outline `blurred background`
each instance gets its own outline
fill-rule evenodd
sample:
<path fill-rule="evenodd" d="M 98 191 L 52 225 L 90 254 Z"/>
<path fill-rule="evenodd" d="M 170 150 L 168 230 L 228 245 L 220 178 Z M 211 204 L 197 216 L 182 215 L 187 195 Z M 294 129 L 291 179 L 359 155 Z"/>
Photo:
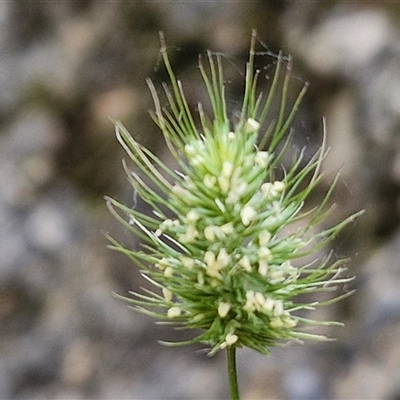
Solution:
<path fill-rule="evenodd" d="M 294 125 L 297 142 L 314 150 L 321 137 L 322 116 L 326 116 L 330 153 L 325 163 L 327 188 L 335 172 L 341 169 L 340 181 L 333 197 L 338 206 L 331 220 L 338 220 L 365 207 L 367 214 L 341 234 L 335 244 L 335 254 L 352 257 L 351 270 L 356 276 L 356 294 L 341 303 L 315 313 L 317 317 L 346 321 L 346 327 L 331 329 L 326 333 L 338 338 L 336 342 L 273 349 L 270 358 L 243 349 L 237 353 L 242 399 L 400 399 L 400 115 L 400 7 L 397 2 L 373 1 L 140 1 L 0 1 L 0 399 L 219 399 L 228 398 L 224 354 L 209 358 L 194 347 L 171 349 L 157 345 L 157 339 L 174 340 L 178 333 L 154 323 L 152 319 L 136 314 L 112 296 L 112 291 L 124 294 L 142 284 L 137 269 L 122 256 L 107 249 L 104 230 L 131 247 L 136 241 L 110 217 L 102 200 L 105 194 L 133 206 L 132 190 L 127 183 L 120 163 L 124 155 L 115 140 L 113 126 L 109 118 L 120 119 L 135 137 L 162 157 L 165 151 L 161 137 L 146 111 L 153 106 L 144 78 L 151 77 L 157 85 L 167 77 L 160 64 L 158 31 L 164 31 L 175 72 L 184 80 L 190 100 L 196 101 L 198 80 L 197 55 L 209 49 L 222 53 L 233 69 L 231 104 L 233 108 L 239 99 L 243 72 L 252 28 L 257 29 L 260 49 L 293 55 L 295 77 L 311 84 Z"/>

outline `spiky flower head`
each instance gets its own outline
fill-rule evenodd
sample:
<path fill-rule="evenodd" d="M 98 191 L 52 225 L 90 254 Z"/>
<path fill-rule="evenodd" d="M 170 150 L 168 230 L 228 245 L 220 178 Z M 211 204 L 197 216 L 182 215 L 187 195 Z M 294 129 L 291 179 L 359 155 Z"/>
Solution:
<path fill-rule="evenodd" d="M 152 210 L 151 216 L 125 206 L 112 199 L 107 199 L 111 212 L 143 242 L 139 250 L 124 248 L 112 239 L 114 248 L 123 252 L 141 268 L 143 276 L 155 286 L 153 291 L 145 289 L 142 293 L 130 293 L 133 297 L 126 299 L 139 311 L 183 328 L 201 330 L 200 334 L 184 344 L 199 342 L 207 344 L 212 354 L 228 346 L 246 346 L 268 355 L 270 347 L 283 342 L 308 338 L 321 339 L 325 337 L 304 332 L 304 325 L 332 322 L 313 321 L 298 314 L 303 310 L 310 310 L 321 304 L 295 301 L 300 295 L 327 290 L 346 279 L 338 276 L 341 262 L 329 263 L 329 256 L 321 257 L 320 251 L 355 215 L 329 229 L 315 233 L 314 227 L 327 217 L 326 206 L 331 190 L 317 209 L 304 211 L 304 204 L 311 191 L 321 182 L 320 166 L 325 153 L 323 145 L 311 160 L 304 162 L 302 151 L 286 171 L 282 166 L 282 158 L 290 143 L 289 128 L 307 86 L 302 88 L 292 107 L 288 108 L 287 99 L 291 65 L 282 55 L 277 55 L 275 72 L 267 96 L 257 90 L 258 73 L 254 72 L 255 42 L 256 36 L 253 32 L 249 60 L 246 66 L 245 89 L 239 118 L 233 123 L 227 110 L 221 55 L 207 52 L 207 67 L 200 60 L 199 67 L 212 107 L 212 115 L 206 115 L 201 104 L 197 105 L 196 122 L 187 102 L 181 82 L 176 79 L 170 64 L 163 37 L 161 51 L 171 82 L 171 89 L 164 85 L 168 106 L 162 109 L 155 86 L 148 82 L 156 107 L 152 117 L 162 132 L 169 150 L 177 163 L 180 170 L 172 170 L 151 152 L 133 139 L 120 122 L 116 122 L 117 137 L 137 170 L 133 172 L 125 165 L 129 180 L 135 191 Z M 271 104 L 279 89 L 283 70 L 283 79 L 278 116 L 269 125 Z M 314 254 L 314 260 L 303 265 L 301 260 Z"/>

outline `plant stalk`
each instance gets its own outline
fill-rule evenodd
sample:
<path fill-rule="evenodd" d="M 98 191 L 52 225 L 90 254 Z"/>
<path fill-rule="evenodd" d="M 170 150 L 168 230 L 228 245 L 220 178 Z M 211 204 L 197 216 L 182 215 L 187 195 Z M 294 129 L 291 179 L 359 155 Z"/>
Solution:
<path fill-rule="evenodd" d="M 236 365 L 236 346 L 226 346 L 227 357 L 228 375 L 229 380 L 229 384 L 230 400 L 240 400 L 238 383 Z"/>

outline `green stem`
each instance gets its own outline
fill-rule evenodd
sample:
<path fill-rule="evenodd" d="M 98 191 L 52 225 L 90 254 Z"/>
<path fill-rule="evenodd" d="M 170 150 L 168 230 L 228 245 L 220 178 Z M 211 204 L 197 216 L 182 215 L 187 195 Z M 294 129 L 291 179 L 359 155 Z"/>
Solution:
<path fill-rule="evenodd" d="M 238 382 L 237 378 L 236 363 L 236 347 L 232 346 L 228 346 L 227 348 L 226 346 L 228 372 L 229 384 L 230 400 L 240 400 Z"/>

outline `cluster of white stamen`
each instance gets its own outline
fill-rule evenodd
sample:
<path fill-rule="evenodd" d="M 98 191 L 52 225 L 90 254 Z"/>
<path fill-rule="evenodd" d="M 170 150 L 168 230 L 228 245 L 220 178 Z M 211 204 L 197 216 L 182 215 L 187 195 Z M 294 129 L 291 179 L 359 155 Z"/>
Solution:
<path fill-rule="evenodd" d="M 260 126 L 259 122 L 258 122 L 252 118 L 249 118 L 246 122 L 244 126 L 244 132 L 245 134 L 249 134 L 257 132 Z"/>
<path fill-rule="evenodd" d="M 197 150 L 195 146 L 192 144 L 186 144 L 185 147 L 185 151 L 186 155 L 190 158 L 196 155 L 197 154 Z"/>
<path fill-rule="evenodd" d="M 230 185 L 230 179 L 227 177 L 223 175 L 222 175 L 218 177 L 218 181 L 220 189 L 221 189 L 222 193 L 226 193 L 229 191 Z"/>
<path fill-rule="evenodd" d="M 247 204 L 241 209 L 240 214 L 240 215 L 243 225 L 247 226 L 256 218 L 257 214 L 256 210 L 251 206 Z"/>
<path fill-rule="evenodd" d="M 205 163 L 205 161 L 204 157 L 199 154 L 196 154 L 191 160 L 191 162 L 192 166 L 196 167 L 199 166 L 203 166 Z"/>
<path fill-rule="evenodd" d="M 265 199 L 273 199 L 277 197 L 281 193 L 285 190 L 285 183 L 281 181 L 276 181 L 272 183 L 271 182 L 267 182 L 261 185 L 261 191 Z"/>
<path fill-rule="evenodd" d="M 204 261 L 206 265 L 206 273 L 211 277 L 215 278 L 222 279 L 222 274 L 221 276 L 220 270 L 226 267 L 231 261 L 231 256 L 227 253 L 226 249 L 222 248 L 219 252 L 217 256 L 213 251 L 207 251 L 204 256 Z"/>
<path fill-rule="evenodd" d="M 273 316 L 270 320 L 270 326 L 277 329 L 282 328 L 290 329 L 296 326 L 298 324 L 297 323 L 296 319 L 292 318 L 290 314 L 286 311 L 284 311 L 281 315 L 277 316 Z"/>
<path fill-rule="evenodd" d="M 199 233 L 194 225 L 187 225 L 186 228 L 186 232 L 182 234 L 178 235 L 180 242 L 185 243 L 190 243 L 194 242 L 197 237 L 198 237 Z"/>
<path fill-rule="evenodd" d="M 218 228 L 219 227 L 211 226 L 207 226 L 204 230 L 204 236 L 208 241 L 213 242 L 217 238 L 217 234 L 216 232 Z"/>
<path fill-rule="evenodd" d="M 234 233 L 234 226 L 232 222 L 229 222 L 221 226 L 209 226 L 205 227 L 204 232 L 204 237 L 211 242 L 215 241 L 217 239 L 222 239 L 226 237 L 226 236 Z"/>
<path fill-rule="evenodd" d="M 250 259 L 247 255 L 244 255 L 239 261 L 239 265 L 247 272 L 251 272 L 252 270 Z"/>
<path fill-rule="evenodd" d="M 260 231 L 258 238 L 260 247 L 261 246 L 265 246 L 269 244 L 271 238 L 271 234 L 269 231 L 265 230 L 264 229 L 261 233 Z"/>
<path fill-rule="evenodd" d="M 167 316 L 170 318 L 175 318 L 180 316 L 182 311 L 179 307 L 175 306 L 169 308 L 167 312 Z"/>
<path fill-rule="evenodd" d="M 167 302 L 170 302 L 172 300 L 173 296 L 172 292 L 168 289 L 167 288 L 163 288 L 162 291 L 164 297 Z"/>
<path fill-rule="evenodd" d="M 269 277 L 270 278 L 272 283 L 281 282 L 283 281 L 289 277 L 292 281 L 296 281 L 297 278 L 299 274 L 299 269 L 291 265 L 290 261 L 285 261 L 283 264 L 279 265 L 275 265 L 271 266 L 270 270 Z"/>
<path fill-rule="evenodd" d="M 225 318 L 228 314 L 231 308 L 231 305 L 228 303 L 224 302 L 220 302 L 218 306 L 218 314 L 221 318 Z"/>
<path fill-rule="evenodd" d="M 205 146 L 203 141 L 199 140 L 195 141 L 195 142 L 188 144 L 185 145 L 185 151 L 186 155 L 188 158 L 192 163 L 193 165 L 193 160 L 195 160 L 195 164 L 198 165 L 200 164 L 196 162 L 196 157 L 202 156 L 200 155 L 205 153 Z"/>
<path fill-rule="evenodd" d="M 167 258 L 164 257 L 158 261 L 155 265 L 158 269 L 164 271 L 166 267 L 170 266 L 170 263 Z"/>
<path fill-rule="evenodd" d="M 272 255 L 271 251 L 268 247 L 264 245 L 259 247 L 257 252 L 259 261 L 258 262 L 259 264 L 258 271 L 261 276 L 266 277 L 268 273 L 269 269 L 269 263 L 272 259 Z"/>
<path fill-rule="evenodd" d="M 266 277 L 268 274 L 269 268 L 269 264 L 267 260 L 260 259 L 259 262 L 258 271 L 261 276 Z"/>
<path fill-rule="evenodd" d="M 239 338 L 238 337 L 236 334 L 232 333 L 228 333 L 225 338 L 224 342 L 221 343 L 220 348 L 223 349 L 228 346 L 231 346 L 237 342 Z"/>
<path fill-rule="evenodd" d="M 214 175 L 206 174 L 203 179 L 204 186 L 210 189 L 214 188 L 216 184 L 217 180 L 217 179 Z"/>
<path fill-rule="evenodd" d="M 257 165 L 262 168 L 266 168 L 268 166 L 269 160 L 269 153 L 265 151 L 258 151 L 255 156 L 255 158 L 254 160 L 256 165 Z"/>
<path fill-rule="evenodd" d="M 196 314 L 191 318 L 191 322 L 194 323 L 201 321 L 203 318 L 204 320 L 205 315 L 202 313 L 198 313 Z"/>
<path fill-rule="evenodd" d="M 175 220 L 167 219 L 162 222 L 157 230 L 156 229 L 155 235 L 157 236 L 161 236 L 164 232 L 170 230 L 168 229 L 173 229 L 179 226 L 180 225 L 179 220 Z"/>
<path fill-rule="evenodd" d="M 224 176 L 228 178 L 232 175 L 234 169 L 234 165 L 230 162 L 226 161 L 224 161 L 222 167 L 222 169 L 221 174 Z"/>
<path fill-rule="evenodd" d="M 267 261 L 271 260 L 272 256 L 271 250 L 268 247 L 264 246 L 260 246 L 258 250 L 258 255 L 259 259 L 267 260 Z"/>
<path fill-rule="evenodd" d="M 200 219 L 200 215 L 197 211 L 192 209 L 187 213 L 186 218 L 188 222 L 194 223 Z"/>
<path fill-rule="evenodd" d="M 247 183 L 239 178 L 240 177 L 233 176 L 232 178 L 231 187 L 228 193 L 228 195 L 226 199 L 226 203 L 229 204 L 235 204 L 239 201 L 243 194 L 247 191 L 248 187 Z"/>
<path fill-rule="evenodd" d="M 194 259 L 186 256 L 182 256 L 180 259 L 181 262 L 184 267 L 188 269 L 193 269 L 195 263 Z"/>
<path fill-rule="evenodd" d="M 176 196 L 178 198 L 181 200 L 188 200 L 189 196 L 190 198 L 192 197 L 190 192 L 188 190 L 177 184 L 176 184 L 172 187 L 172 191 Z"/>
<path fill-rule="evenodd" d="M 235 231 L 234 226 L 232 222 L 228 222 L 221 226 L 219 228 L 223 235 L 230 235 L 234 233 Z"/>
<path fill-rule="evenodd" d="M 222 193 L 227 193 L 229 190 L 231 186 L 231 177 L 234 169 L 234 165 L 230 162 L 228 161 L 224 161 L 222 165 L 221 174 L 217 179 Z"/>
<path fill-rule="evenodd" d="M 280 300 L 275 300 L 270 297 L 265 297 L 262 293 L 258 292 L 254 292 L 253 290 L 248 290 L 246 293 L 246 302 L 243 309 L 248 312 L 261 312 L 267 314 L 272 314 L 273 316 L 277 316 L 281 315 L 284 311 L 283 302 Z"/>

